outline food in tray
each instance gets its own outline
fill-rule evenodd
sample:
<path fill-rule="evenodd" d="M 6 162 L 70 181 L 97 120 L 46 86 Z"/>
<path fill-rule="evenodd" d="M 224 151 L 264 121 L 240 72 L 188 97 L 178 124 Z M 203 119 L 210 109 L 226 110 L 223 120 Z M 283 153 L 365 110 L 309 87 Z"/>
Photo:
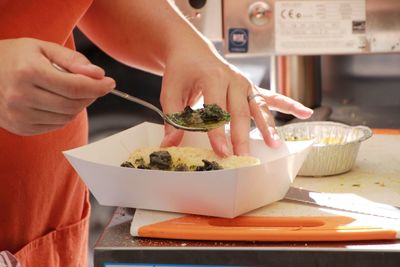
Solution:
<path fill-rule="evenodd" d="M 286 142 L 287 141 L 305 141 L 313 139 L 308 137 L 303 137 L 292 135 L 290 136 L 288 136 L 284 138 Z"/>
<path fill-rule="evenodd" d="M 346 140 L 342 140 L 338 138 L 334 137 L 324 137 L 319 140 L 317 139 L 314 144 L 325 145 L 341 144 Z M 314 139 L 314 137 L 309 137 L 301 136 L 292 135 L 285 137 L 285 141 L 306 141 Z"/>
<path fill-rule="evenodd" d="M 293 141 L 307 138 L 315 140 L 307 157 L 298 173 L 301 176 L 325 176 L 341 174 L 351 170 L 355 162 L 360 145 L 364 141 L 371 137 L 372 133 L 371 129 L 365 126 L 352 126 L 340 123 L 328 121 L 316 121 L 312 122 L 304 122 L 288 124 L 278 128 L 279 135 L 288 140 Z"/>
<path fill-rule="evenodd" d="M 256 165 L 260 164 L 259 159 L 249 156 L 237 156 L 233 155 L 226 158 L 220 158 L 210 149 L 187 147 L 170 147 L 166 148 L 154 147 L 138 148 L 130 155 L 129 159 L 121 164 L 122 167 L 126 167 L 142 169 L 174 171 L 206 171 L 237 168 Z"/>
<path fill-rule="evenodd" d="M 230 114 L 215 104 L 203 104 L 204 108 L 194 110 L 189 106 L 185 107 L 184 111 L 175 113 L 167 114 L 168 117 L 177 124 L 189 127 L 202 127 L 206 128 L 210 130 L 221 126 L 226 123 L 230 122 Z"/>

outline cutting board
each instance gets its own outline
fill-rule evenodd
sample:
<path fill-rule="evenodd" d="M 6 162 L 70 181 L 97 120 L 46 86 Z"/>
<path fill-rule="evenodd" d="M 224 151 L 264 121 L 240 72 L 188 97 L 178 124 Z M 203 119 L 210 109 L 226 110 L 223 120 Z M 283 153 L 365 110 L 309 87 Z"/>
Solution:
<path fill-rule="evenodd" d="M 290 202 L 282 200 L 233 219 L 228 219 L 144 210 L 137 210 L 131 225 L 131 236 L 195 240 L 266 241 L 343 241 L 366 240 L 387 240 L 400 239 L 400 220 L 390 219 L 335 210 Z M 378 133 L 362 144 L 355 165 L 350 172 L 335 176 L 316 178 L 298 176 L 295 180 L 294 186 L 316 191 L 325 192 L 353 194 L 371 201 L 392 205 L 400 206 L 400 135 Z"/>

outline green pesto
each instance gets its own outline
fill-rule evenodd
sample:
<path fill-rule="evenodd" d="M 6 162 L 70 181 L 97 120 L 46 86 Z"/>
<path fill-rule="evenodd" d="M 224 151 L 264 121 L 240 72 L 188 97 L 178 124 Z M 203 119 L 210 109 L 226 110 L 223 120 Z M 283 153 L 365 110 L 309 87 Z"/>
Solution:
<path fill-rule="evenodd" d="M 190 106 L 185 107 L 184 111 L 175 113 L 167 114 L 168 117 L 177 124 L 189 127 L 194 127 L 205 128 L 209 130 L 222 126 L 224 124 L 229 122 L 231 117 L 229 113 L 225 111 L 216 104 L 204 104 L 202 109 L 193 110 Z"/>

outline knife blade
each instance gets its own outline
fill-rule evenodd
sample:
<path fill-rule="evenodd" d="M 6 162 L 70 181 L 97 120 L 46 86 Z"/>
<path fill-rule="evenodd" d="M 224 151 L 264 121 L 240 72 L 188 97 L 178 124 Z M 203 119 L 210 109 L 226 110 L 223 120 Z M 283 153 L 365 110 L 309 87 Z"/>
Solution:
<path fill-rule="evenodd" d="M 322 207 L 349 212 L 367 215 L 371 215 L 380 217 L 400 220 L 400 208 L 395 206 L 372 201 L 351 193 L 328 193 L 312 191 L 301 188 L 294 187 L 290 187 L 284 198 L 286 200 L 288 200 Z"/>

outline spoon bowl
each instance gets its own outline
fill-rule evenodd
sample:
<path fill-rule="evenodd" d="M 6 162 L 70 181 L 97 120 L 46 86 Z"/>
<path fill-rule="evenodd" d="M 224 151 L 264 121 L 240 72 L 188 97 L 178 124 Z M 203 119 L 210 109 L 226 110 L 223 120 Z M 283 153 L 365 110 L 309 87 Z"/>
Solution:
<path fill-rule="evenodd" d="M 115 89 L 110 92 L 110 93 L 141 105 L 154 111 L 158 113 L 163 119 L 163 120 L 177 129 L 179 129 L 187 131 L 206 132 L 213 129 L 217 128 L 225 124 L 225 122 L 223 121 L 219 123 L 211 124 L 203 124 L 205 123 L 199 124 L 195 124 L 191 126 L 188 126 L 180 124 L 174 121 L 171 117 L 164 113 L 157 107 L 150 103 L 139 98 L 133 96 L 121 91 Z"/>

